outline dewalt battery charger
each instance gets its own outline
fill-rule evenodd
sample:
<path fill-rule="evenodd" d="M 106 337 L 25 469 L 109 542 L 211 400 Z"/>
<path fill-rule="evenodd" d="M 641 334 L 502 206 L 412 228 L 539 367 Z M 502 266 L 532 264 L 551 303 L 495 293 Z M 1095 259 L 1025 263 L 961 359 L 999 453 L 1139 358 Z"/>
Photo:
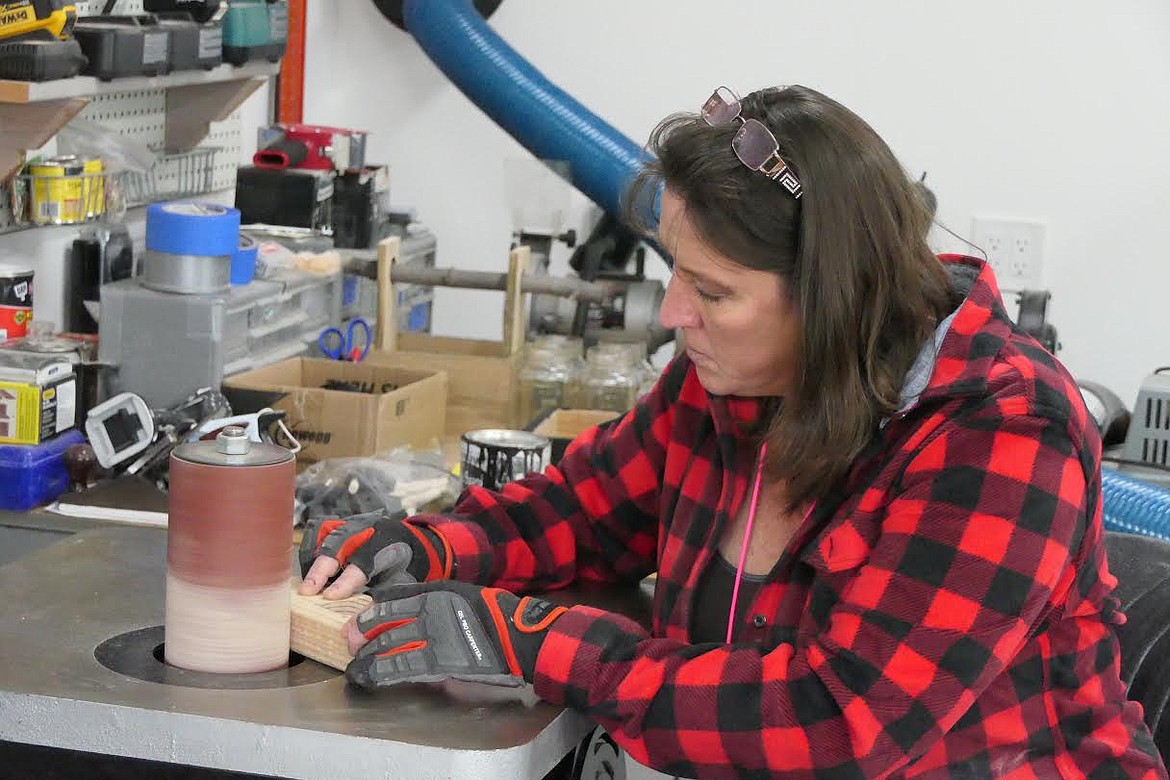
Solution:
<path fill-rule="evenodd" d="M 77 42 L 70 37 L 77 16 L 75 6 L 67 0 L 0 0 L 0 78 L 33 81 L 53 80 L 77 75 L 86 64 L 86 60 Z"/>

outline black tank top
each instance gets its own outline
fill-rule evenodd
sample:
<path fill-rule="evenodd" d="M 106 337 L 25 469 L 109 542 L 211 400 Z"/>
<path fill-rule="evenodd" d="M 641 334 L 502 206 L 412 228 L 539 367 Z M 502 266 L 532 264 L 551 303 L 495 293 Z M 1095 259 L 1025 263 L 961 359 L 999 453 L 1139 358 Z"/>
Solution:
<path fill-rule="evenodd" d="M 692 643 L 716 642 L 722 644 L 726 641 L 728 619 L 737 568 L 717 551 L 699 581 L 693 604 L 690 638 Z M 735 626 L 741 625 L 755 597 L 767 578 L 763 575 L 743 574 L 736 606 Z"/>

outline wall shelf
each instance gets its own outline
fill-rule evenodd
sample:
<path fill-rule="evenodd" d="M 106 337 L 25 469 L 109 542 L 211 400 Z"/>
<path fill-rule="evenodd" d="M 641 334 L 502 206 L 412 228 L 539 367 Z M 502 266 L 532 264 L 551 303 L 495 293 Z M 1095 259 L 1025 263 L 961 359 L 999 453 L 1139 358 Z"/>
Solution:
<path fill-rule="evenodd" d="M 270 77 L 279 73 L 279 63 L 255 62 L 240 66 L 222 65 L 210 70 L 182 71 L 156 77 L 135 77 L 105 81 L 85 76 L 46 82 L 27 82 L 0 80 L 0 182 L 7 179 L 20 167 L 23 151 L 41 146 L 51 138 L 95 96 L 150 90 L 167 90 L 166 148 L 167 152 L 183 152 L 192 148 L 207 135 L 210 123 L 223 120 Z"/>
<path fill-rule="evenodd" d="M 0 103 L 23 104 L 95 95 L 218 83 L 244 80 L 257 77 L 268 77 L 278 74 L 280 69 L 279 63 L 261 62 L 251 62 L 241 66 L 222 65 L 210 70 L 180 71 L 161 76 L 147 77 L 133 77 L 104 81 L 92 77 L 84 76 L 45 82 L 29 82 L 0 80 Z"/>

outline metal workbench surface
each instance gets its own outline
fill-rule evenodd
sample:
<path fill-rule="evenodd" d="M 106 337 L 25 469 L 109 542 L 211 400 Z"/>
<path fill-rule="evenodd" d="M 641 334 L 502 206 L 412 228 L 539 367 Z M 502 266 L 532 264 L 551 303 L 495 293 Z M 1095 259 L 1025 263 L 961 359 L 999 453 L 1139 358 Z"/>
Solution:
<path fill-rule="evenodd" d="M 148 681 L 110 670 L 95 658 L 95 648 L 115 636 L 164 624 L 166 530 L 128 526 L 106 526 L 80 530 L 0 567 L 0 740 L 203 767 L 313 780 L 368 778 L 541 778 L 578 744 L 592 727 L 582 715 L 542 703 L 530 707 L 518 702 L 477 705 L 456 702 L 441 691 L 425 686 L 402 686 L 370 693 L 349 687 L 342 675 L 306 659 L 297 665 L 299 684 L 254 689 L 204 688 Z"/>

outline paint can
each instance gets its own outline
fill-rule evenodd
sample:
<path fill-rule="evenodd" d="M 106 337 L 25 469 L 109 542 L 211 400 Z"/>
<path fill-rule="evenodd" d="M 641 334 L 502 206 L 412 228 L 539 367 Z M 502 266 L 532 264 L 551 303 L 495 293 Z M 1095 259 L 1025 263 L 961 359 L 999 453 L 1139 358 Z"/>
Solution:
<path fill-rule="evenodd" d="M 0 341 L 23 337 L 27 334 L 28 326 L 33 314 L 33 284 L 34 270 L 23 266 L 0 265 Z"/>
<path fill-rule="evenodd" d="M 484 429 L 465 433 L 461 438 L 461 476 L 464 487 L 479 486 L 492 490 L 498 490 L 506 483 L 520 479 L 532 472 L 540 472 L 551 462 L 551 442 L 548 438 L 525 431 L 502 429 Z"/>
<path fill-rule="evenodd" d="M 291 452 L 275 445 L 250 441 L 243 426 L 225 426 L 215 439 L 182 444 L 173 451 L 170 460 L 164 656 L 168 664 L 195 671 L 225 673 L 258 673 L 288 666 L 291 615 L 290 556 L 293 540 L 295 460 Z"/>
<path fill-rule="evenodd" d="M 30 218 L 36 224 L 71 224 L 83 221 L 86 217 L 86 199 L 85 194 L 86 182 L 84 161 L 72 154 L 46 158 L 28 165 L 27 171 L 31 189 Z"/>

